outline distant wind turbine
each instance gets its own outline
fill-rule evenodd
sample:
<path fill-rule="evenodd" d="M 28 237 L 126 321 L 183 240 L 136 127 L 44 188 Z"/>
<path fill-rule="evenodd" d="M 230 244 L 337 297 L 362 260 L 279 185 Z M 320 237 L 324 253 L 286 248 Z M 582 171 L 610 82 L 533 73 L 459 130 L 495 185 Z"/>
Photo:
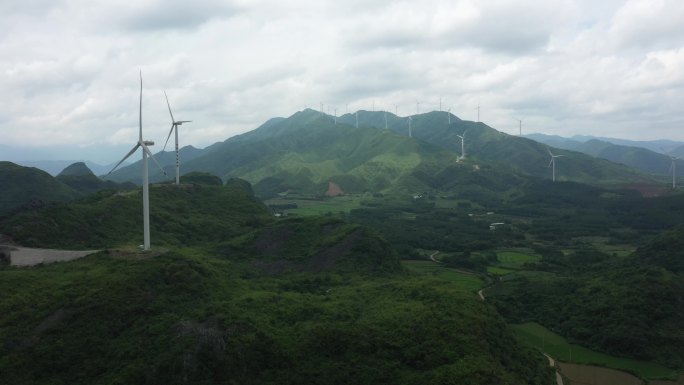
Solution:
<path fill-rule="evenodd" d="M 388 111 L 384 111 L 384 117 L 385 125 L 385 129 L 388 129 L 387 113 L 387 112 Z"/>
<path fill-rule="evenodd" d="M 517 119 L 519 122 L 519 136 L 522 136 L 522 120 L 518 119 Z"/>
<path fill-rule="evenodd" d="M 440 95 L 439 100 L 439 111 L 442 111 L 442 98 Z"/>
<path fill-rule="evenodd" d="M 450 112 L 451 108 L 450 108 L 447 110 L 448 124 L 450 124 L 450 116 L 451 116 Z"/>
<path fill-rule="evenodd" d="M 412 118 L 410 115 L 408 118 L 408 125 L 409 133 L 409 137 L 412 137 L 412 127 L 411 129 Z"/>
<path fill-rule="evenodd" d="M 466 128 L 463 133 L 462 135 L 457 135 L 461 140 L 461 155 L 460 160 L 465 159 L 466 156 L 464 144 L 465 137 L 467 130 Z"/>
<path fill-rule="evenodd" d="M 554 155 L 547 147 L 547 150 L 549 154 L 551 157 L 549 164 L 547 167 L 552 167 L 552 181 L 555 182 L 555 159 L 559 157 L 563 157 L 565 155 Z"/>
<path fill-rule="evenodd" d="M 477 122 L 480 122 L 480 106 L 478 102 L 478 106 L 475 108 L 477 111 Z"/>
<path fill-rule="evenodd" d="M 672 171 L 672 188 L 676 190 L 676 163 L 679 158 L 671 155 L 661 147 L 661 149 L 671 160 L 670 169 L 669 167 L 668 173 Z"/>
<path fill-rule="evenodd" d="M 358 113 L 358 112 L 357 110 L 355 114 L 356 120 L 356 128 L 360 127 L 359 126 Z"/>
<path fill-rule="evenodd" d="M 168 98 L 165 90 L 164 93 L 171 118 L 172 123 L 170 131 L 162 151 L 164 151 L 172 133 L 175 131 L 175 143 L 176 165 L 176 185 L 178 185 L 180 180 L 179 163 L 179 155 L 178 126 L 191 121 L 176 121 L 173 116 Z"/>
<path fill-rule="evenodd" d="M 142 129 L 142 77 L 140 73 L 140 96 L 139 119 L 139 138 L 136 144 L 130 152 L 118 163 L 114 167 L 107 175 L 111 174 L 114 170 L 136 151 L 138 148 L 142 148 L 142 159 L 143 199 L 143 211 L 144 233 L 144 239 L 143 250 L 148 251 L 150 247 L 149 208 L 149 190 L 148 167 L 148 157 L 152 159 L 166 176 L 166 174 L 159 164 L 154 158 L 148 147 L 154 145 L 154 141 L 147 141 L 143 140 Z"/>

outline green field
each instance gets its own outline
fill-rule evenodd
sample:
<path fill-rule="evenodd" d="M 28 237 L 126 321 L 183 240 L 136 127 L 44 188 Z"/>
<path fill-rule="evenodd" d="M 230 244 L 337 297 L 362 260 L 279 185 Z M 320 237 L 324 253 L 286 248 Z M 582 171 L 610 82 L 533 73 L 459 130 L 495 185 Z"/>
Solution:
<path fill-rule="evenodd" d="M 484 281 L 479 277 L 477 275 L 461 272 L 455 269 L 447 268 L 439 264 L 429 261 L 405 260 L 401 264 L 410 270 L 418 273 L 432 276 L 447 280 L 472 291 L 476 291 L 485 286 Z"/>
<path fill-rule="evenodd" d="M 627 371 L 646 379 L 665 378 L 676 378 L 677 372 L 654 363 L 622 358 L 596 352 L 578 345 L 568 343 L 564 338 L 536 323 L 529 322 L 521 324 L 515 324 L 510 326 L 515 336 L 528 345 L 538 348 L 557 360 L 576 363 L 597 365 Z"/>
<path fill-rule="evenodd" d="M 512 269 L 499 267 L 497 266 L 487 266 L 487 272 L 491 274 L 499 275 L 501 276 L 510 274 L 519 271 Z"/>
<path fill-rule="evenodd" d="M 296 209 L 288 209 L 284 211 L 288 214 L 292 214 L 304 216 L 324 215 L 328 213 L 337 214 L 341 212 L 347 213 L 351 210 L 361 207 L 361 202 L 362 198 L 358 196 L 342 196 L 333 198 L 321 198 L 320 200 L 308 199 L 270 199 L 263 202 L 267 205 L 282 205 L 294 203 L 298 206 Z"/>
<path fill-rule="evenodd" d="M 541 256 L 523 252 L 517 251 L 498 251 L 497 254 L 497 258 L 499 262 L 513 266 L 520 266 L 526 263 L 537 262 L 541 260 Z"/>

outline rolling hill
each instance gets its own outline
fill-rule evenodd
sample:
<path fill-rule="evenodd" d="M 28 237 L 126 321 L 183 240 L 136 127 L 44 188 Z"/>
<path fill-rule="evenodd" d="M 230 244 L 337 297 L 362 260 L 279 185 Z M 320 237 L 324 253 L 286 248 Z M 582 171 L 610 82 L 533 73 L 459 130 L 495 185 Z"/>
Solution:
<path fill-rule="evenodd" d="M 68 186 L 53 177 L 46 172 L 36 168 L 19 166 L 11 162 L 0 161 L 0 186 L 2 186 L 2 194 L 0 194 L 0 214 L 5 213 L 24 204 L 28 204 L 33 201 L 36 205 L 40 202 L 59 202 L 71 200 L 79 194 Z"/>
<path fill-rule="evenodd" d="M 39 246 L 104 247 L 109 249 L 80 260 L 30 268 L 0 267 L 0 371 L 3 381 L 14 384 L 81 384 L 114 383 L 139 384 L 203 384 L 226 383 L 263 384 L 322 384 L 357 383 L 428 384 L 458 383 L 479 384 L 503 383 L 548 384 L 552 374 L 544 357 L 516 341 L 497 312 L 473 293 L 450 282 L 404 272 L 394 248 L 370 229 L 331 218 L 275 219 L 253 195 L 245 181 L 231 180 L 226 186 L 197 184 L 151 186 L 153 253 L 134 251 L 141 234 L 139 192 L 100 192 L 73 202 L 19 213 L 1 222 L 0 231 L 21 243 Z"/>

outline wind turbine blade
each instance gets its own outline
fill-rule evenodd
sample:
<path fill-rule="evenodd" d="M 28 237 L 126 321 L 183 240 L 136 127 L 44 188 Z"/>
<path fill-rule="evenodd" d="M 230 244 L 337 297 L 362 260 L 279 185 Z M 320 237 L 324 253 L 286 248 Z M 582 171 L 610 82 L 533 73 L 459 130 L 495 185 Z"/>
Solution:
<path fill-rule="evenodd" d="M 112 169 L 112 170 L 107 173 L 107 177 L 110 174 L 121 164 L 137 150 L 140 145 L 141 144 L 136 144 L 129 153 L 122 158 Z"/>
<path fill-rule="evenodd" d="M 141 146 L 145 152 L 154 162 L 162 172 L 166 177 L 167 175 L 167 174 L 163 169 L 159 163 L 158 163 L 149 149 L 145 144 L 142 144 Z"/>
<path fill-rule="evenodd" d="M 548 151 L 549 155 L 553 157 L 554 156 L 552 152 L 551 152 L 549 148 L 547 148 L 547 153 Z"/>
<path fill-rule="evenodd" d="M 547 168 L 551 167 L 552 163 L 554 162 L 554 158 L 552 157 L 547 167 Z"/>
<path fill-rule="evenodd" d="M 165 91 L 164 90 L 165 99 L 166 97 L 167 104 L 172 121 L 173 124 L 175 121 L 174 117 L 173 117 L 169 102 L 168 97 Z"/>
<path fill-rule="evenodd" d="M 139 108 L 139 140 L 141 143 L 143 139 L 142 130 L 142 79 L 141 70 L 140 73 L 140 87 Z"/>
<path fill-rule="evenodd" d="M 164 146 L 162 151 L 164 151 L 166 146 L 167 145 L 171 135 L 173 132 L 175 126 L 176 125 L 172 123 L 170 131 L 168 135 Z"/>

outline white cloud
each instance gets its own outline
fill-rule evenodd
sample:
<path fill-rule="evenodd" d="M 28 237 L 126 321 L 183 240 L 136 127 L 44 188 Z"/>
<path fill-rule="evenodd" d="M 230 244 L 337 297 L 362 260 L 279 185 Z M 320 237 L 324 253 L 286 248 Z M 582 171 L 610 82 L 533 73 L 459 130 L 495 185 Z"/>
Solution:
<path fill-rule="evenodd" d="M 494 127 L 514 133 L 519 118 L 524 120 L 524 130 L 565 134 L 612 134 L 628 138 L 665 137 L 684 140 L 684 121 L 677 101 L 684 99 L 684 28 L 677 22 L 684 19 L 683 6 L 678 1 L 570 0 L 496 0 L 484 2 L 472 0 L 384 1 L 240 0 L 229 2 L 210 0 L 195 2 L 148 0 L 132 3 L 106 1 L 60 0 L 45 2 L 35 0 L 0 4 L 0 95 L 0 129 L 5 144 L 17 144 L 29 138 L 35 144 L 129 143 L 137 138 L 138 70 L 144 74 L 143 123 L 146 138 L 164 142 L 170 119 L 162 93 L 166 89 L 176 117 L 194 121 L 183 127 L 183 143 L 204 146 L 256 127 L 273 116 L 287 116 L 306 106 L 318 108 L 320 102 L 339 112 L 358 109 L 398 109 L 400 114 L 414 113 L 418 101 L 422 111 L 438 108 L 439 102 L 464 119 L 476 119 L 475 107 L 481 103 L 482 120 Z"/>

